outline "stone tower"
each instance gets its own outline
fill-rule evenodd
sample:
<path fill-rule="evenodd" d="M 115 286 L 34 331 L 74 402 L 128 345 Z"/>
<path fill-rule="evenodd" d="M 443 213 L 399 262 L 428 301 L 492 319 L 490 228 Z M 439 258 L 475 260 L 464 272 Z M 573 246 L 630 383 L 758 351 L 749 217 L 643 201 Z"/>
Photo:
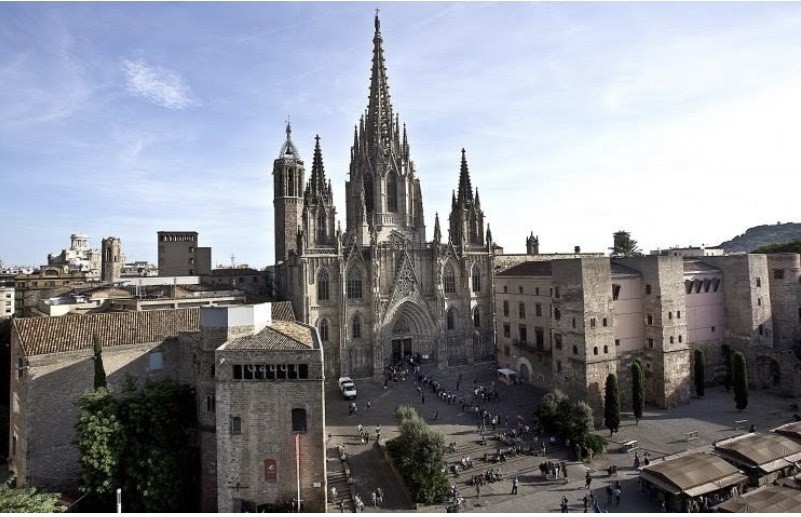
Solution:
<path fill-rule="evenodd" d="M 302 196 L 304 177 L 304 164 L 291 140 L 291 126 L 287 122 L 286 131 L 286 139 L 273 165 L 274 207 L 275 257 L 276 264 L 284 264 L 290 255 L 297 252 L 301 222 Z M 277 289 L 279 296 L 285 296 L 288 288 L 282 281 L 285 275 L 279 275 Z"/>
<path fill-rule="evenodd" d="M 330 181 L 326 181 L 324 170 L 319 136 L 316 136 L 311 175 L 305 189 L 303 198 L 301 234 L 298 251 L 301 255 L 306 248 L 318 248 L 322 247 L 331 248 L 335 247 L 335 226 L 336 210 L 334 206 L 333 195 Z"/>
<path fill-rule="evenodd" d="M 450 217 L 450 241 L 456 246 L 465 246 L 469 245 L 480 246 L 484 245 L 484 215 L 481 209 L 478 190 L 473 193 L 466 157 L 466 152 L 462 148 L 458 193 L 454 192 L 452 198 L 452 205 Z"/>
<path fill-rule="evenodd" d="M 526 238 L 526 253 L 529 255 L 539 255 L 539 245 L 538 236 L 536 236 L 531 232 L 530 236 Z"/>
<path fill-rule="evenodd" d="M 122 267 L 121 240 L 117 237 L 107 237 L 101 240 L 101 280 L 104 282 L 112 282 L 120 278 Z"/>

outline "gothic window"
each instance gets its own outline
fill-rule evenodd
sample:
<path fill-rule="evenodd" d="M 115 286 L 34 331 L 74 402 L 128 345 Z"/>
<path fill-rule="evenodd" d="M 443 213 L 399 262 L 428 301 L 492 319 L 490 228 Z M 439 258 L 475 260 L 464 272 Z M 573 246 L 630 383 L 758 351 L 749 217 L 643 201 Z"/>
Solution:
<path fill-rule="evenodd" d="M 477 306 L 473 311 L 473 317 L 474 327 L 478 329 L 479 328 L 481 328 L 481 319 L 480 310 Z"/>
<path fill-rule="evenodd" d="M 352 338 L 357 339 L 361 337 L 361 319 L 359 315 L 356 315 L 353 320 L 352 327 Z"/>
<path fill-rule="evenodd" d="M 294 174 L 290 172 L 288 176 L 288 190 L 287 195 L 290 196 L 294 196 Z"/>
<path fill-rule="evenodd" d="M 362 271 L 358 266 L 354 266 L 348 273 L 347 282 L 347 297 L 350 299 L 360 299 L 363 297 L 362 290 Z"/>
<path fill-rule="evenodd" d="M 478 264 L 474 264 L 472 270 L 472 276 L 473 292 L 480 292 L 481 288 L 481 274 L 479 269 Z"/>
<path fill-rule="evenodd" d="M 328 342 L 329 338 L 329 325 L 327 319 L 323 318 L 325 319 L 320 320 L 319 327 L 320 338 L 324 342 Z"/>
<path fill-rule="evenodd" d="M 447 264 L 444 269 L 443 276 L 443 286 L 445 294 L 452 294 L 456 293 L 456 283 L 455 274 L 450 264 Z"/>
<path fill-rule="evenodd" d="M 318 243 L 325 243 L 327 239 L 326 224 L 326 217 L 325 212 L 321 207 L 318 212 L 317 223 L 317 239 Z"/>
<path fill-rule="evenodd" d="M 327 301 L 329 298 L 329 279 L 328 274 L 326 269 L 322 269 L 318 274 L 317 285 L 318 301 Z"/>
<path fill-rule="evenodd" d="M 396 173 L 392 172 L 387 175 L 387 210 L 390 212 L 398 212 L 398 197 L 397 178 Z"/>
<path fill-rule="evenodd" d="M 449 308 L 446 316 L 447 330 L 453 330 L 455 325 L 455 312 L 453 308 Z"/>
<path fill-rule="evenodd" d="M 365 176 L 364 181 L 364 190 L 365 206 L 367 214 L 373 213 L 373 203 L 372 182 L 371 178 Z"/>
<path fill-rule="evenodd" d="M 470 232 L 470 243 L 478 243 L 478 233 L 476 221 L 475 217 L 471 215 L 469 220 Z"/>

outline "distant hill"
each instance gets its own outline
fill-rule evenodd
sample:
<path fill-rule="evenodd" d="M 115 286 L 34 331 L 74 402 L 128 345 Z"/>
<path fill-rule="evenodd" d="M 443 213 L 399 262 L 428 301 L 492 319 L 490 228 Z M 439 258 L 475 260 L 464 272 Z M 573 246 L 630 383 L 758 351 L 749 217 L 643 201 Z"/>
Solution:
<path fill-rule="evenodd" d="M 718 247 L 723 248 L 727 253 L 748 252 L 752 252 L 757 249 L 772 245 L 789 243 L 792 241 L 801 240 L 801 223 L 781 223 L 774 225 L 763 225 L 750 228 L 743 234 L 739 235 L 728 241 L 721 243 Z"/>

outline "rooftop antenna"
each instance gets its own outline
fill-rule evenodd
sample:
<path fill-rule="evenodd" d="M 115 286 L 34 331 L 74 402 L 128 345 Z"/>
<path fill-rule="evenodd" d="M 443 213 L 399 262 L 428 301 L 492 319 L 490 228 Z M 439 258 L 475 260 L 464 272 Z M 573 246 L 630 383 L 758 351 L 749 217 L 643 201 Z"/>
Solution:
<path fill-rule="evenodd" d="M 235 256 L 233 253 L 231 256 L 231 265 L 233 269 L 235 266 Z"/>

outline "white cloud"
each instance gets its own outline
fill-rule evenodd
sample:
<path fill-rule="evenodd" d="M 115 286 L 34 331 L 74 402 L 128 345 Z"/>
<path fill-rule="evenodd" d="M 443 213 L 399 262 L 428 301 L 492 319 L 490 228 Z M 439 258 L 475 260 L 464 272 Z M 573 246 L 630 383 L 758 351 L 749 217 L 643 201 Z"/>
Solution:
<path fill-rule="evenodd" d="M 126 75 L 128 90 L 137 95 L 143 97 L 157 105 L 170 109 L 183 110 L 195 104 L 189 87 L 177 72 L 161 67 L 149 65 L 140 59 L 134 60 L 125 59 L 121 65 Z"/>

